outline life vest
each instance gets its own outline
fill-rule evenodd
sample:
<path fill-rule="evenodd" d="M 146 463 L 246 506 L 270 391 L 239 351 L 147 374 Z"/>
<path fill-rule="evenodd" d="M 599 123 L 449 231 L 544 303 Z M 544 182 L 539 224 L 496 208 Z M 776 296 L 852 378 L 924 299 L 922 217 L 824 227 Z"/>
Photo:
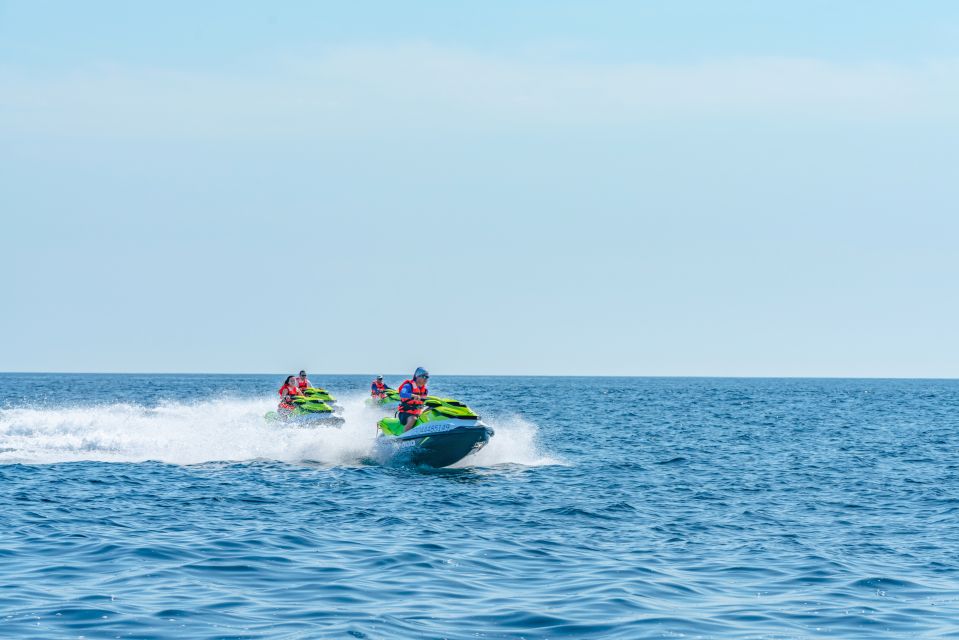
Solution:
<path fill-rule="evenodd" d="M 296 385 L 289 385 L 284 383 L 281 387 L 278 392 L 281 398 L 279 406 L 285 409 L 294 409 L 295 405 L 289 400 L 293 396 L 301 396 L 303 395 L 300 390 Z"/>
<path fill-rule="evenodd" d="M 385 383 L 378 381 L 374 381 L 371 385 L 371 395 L 375 397 L 385 397 L 385 391 L 387 388 Z"/>
<path fill-rule="evenodd" d="M 404 413 L 418 416 L 422 413 L 424 402 L 416 398 L 401 398 L 398 413 Z M 418 387 L 413 380 L 405 380 L 399 387 L 399 391 L 403 389 L 405 385 L 409 384 L 411 388 L 411 393 L 423 396 L 428 395 L 428 391 L 426 386 Z"/>
<path fill-rule="evenodd" d="M 290 395 L 303 395 L 297 385 L 292 385 L 284 383 L 281 387 L 278 392 L 281 397 L 285 395 L 284 392 Z"/>
<path fill-rule="evenodd" d="M 312 386 L 307 377 L 298 377 L 296 378 L 298 389 L 305 389 Z"/>

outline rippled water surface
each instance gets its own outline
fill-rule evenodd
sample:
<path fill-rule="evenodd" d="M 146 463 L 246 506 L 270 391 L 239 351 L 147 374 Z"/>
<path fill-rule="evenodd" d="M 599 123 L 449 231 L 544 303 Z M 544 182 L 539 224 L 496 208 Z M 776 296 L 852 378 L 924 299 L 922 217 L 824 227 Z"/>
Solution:
<path fill-rule="evenodd" d="M 453 469 L 432 472 L 378 465 L 369 457 L 377 415 L 362 405 L 368 377 L 313 377 L 341 398 L 347 421 L 342 429 L 278 427 L 265 424 L 280 376 L 139 376 L 2 374 L 0 383 L 0 637 L 267 638 L 652 638 L 667 637 L 804 638 L 959 637 L 959 381 L 556 378 L 433 378 L 431 391 L 465 400 L 497 431 L 488 448 Z"/>

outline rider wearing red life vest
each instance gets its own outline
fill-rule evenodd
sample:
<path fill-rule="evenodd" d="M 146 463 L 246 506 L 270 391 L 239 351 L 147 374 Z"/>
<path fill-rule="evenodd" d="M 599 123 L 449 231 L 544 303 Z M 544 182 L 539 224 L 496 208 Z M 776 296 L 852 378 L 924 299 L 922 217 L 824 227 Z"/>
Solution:
<path fill-rule="evenodd" d="M 296 383 L 299 389 L 302 390 L 313 386 L 308 379 L 304 370 L 299 371 L 299 377 L 296 378 Z"/>
<path fill-rule="evenodd" d="M 383 376 L 379 375 L 371 384 L 371 396 L 374 398 L 381 399 L 386 397 L 386 391 L 390 389 L 383 381 Z"/>
<path fill-rule="evenodd" d="M 292 398 L 299 396 L 304 396 L 297 385 L 297 380 L 295 376 L 289 376 L 279 390 L 280 399 L 279 408 L 282 411 L 291 411 L 296 408 Z"/>
<path fill-rule="evenodd" d="M 398 417 L 406 432 L 413 427 L 423 410 L 424 402 L 428 394 L 427 383 L 429 376 L 428 371 L 421 367 L 417 367 L 412 379 L 406 380 L 399 386 L 400 404 L 398 410 Z"/>

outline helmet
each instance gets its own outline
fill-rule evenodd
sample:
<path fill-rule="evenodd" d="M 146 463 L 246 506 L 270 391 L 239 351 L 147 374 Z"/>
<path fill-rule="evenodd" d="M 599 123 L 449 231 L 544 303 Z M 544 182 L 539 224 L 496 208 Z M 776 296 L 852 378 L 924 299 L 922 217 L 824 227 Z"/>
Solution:
<path fill-rule="evenodd" d="M 383 375 L 377 375 L 376 379 L 378 380 L 382 380 L 383 379 Z"/>
<path fill-rule="evenodd" d="M 413 377 L 415 378 L 419 377 L 424 376 L 428 378 L 429 377 L 429 373 L 428 372 L 425 368 L 421 367 L 417 367 L 417 369 L 416 369 Z"/>

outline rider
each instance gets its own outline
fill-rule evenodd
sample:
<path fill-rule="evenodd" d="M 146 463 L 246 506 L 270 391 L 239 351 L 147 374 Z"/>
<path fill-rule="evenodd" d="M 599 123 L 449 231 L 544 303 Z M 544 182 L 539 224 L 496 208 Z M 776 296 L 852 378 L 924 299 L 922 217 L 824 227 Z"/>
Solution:
<path fill-rule="evenodd" d="M 400 404 L 398 410 L 398 417 L 405 431 L 409 431 L 414 425 L 423 410 L 424 402 L 428 394 L 427 383 L 429 376 L 428 370 L 418 366 L 411 380 L 406 380 L 399 386 Z"/>
<path fill-rule="evenodd" d="M 386 397 L 386 391 L 391 389 L 383 381 L 383 376 L 379 374 L 371 384 L 371 397 L 378 399 L 382 399 Z"/>
<path fill-rule="evenodd" d="M 302 390 L 313 386 L 307 377 L 305 370 L 301 370 L 299 373 L 299 377 L 296 378 L 296 382 L 298 389 Z"/>
<path fill-rule="evenodd" d="M 297 385 L 297 378 L 291 374 L 280 388 L 278 392 L 280 396 L 280 402 L 278 408 L 280 412 L 289 412 L 296 408 L 292 398 L 299 396 L 304 396 Z"/>

